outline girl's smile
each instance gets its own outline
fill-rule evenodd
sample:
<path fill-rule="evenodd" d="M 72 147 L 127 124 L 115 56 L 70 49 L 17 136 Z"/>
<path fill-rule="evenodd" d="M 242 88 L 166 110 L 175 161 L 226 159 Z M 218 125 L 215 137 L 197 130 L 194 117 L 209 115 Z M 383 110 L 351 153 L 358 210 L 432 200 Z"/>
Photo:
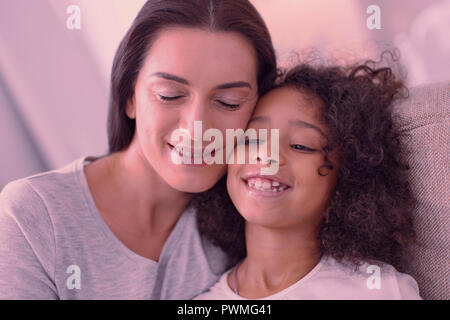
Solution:
<path fill-rule="evenodd" d="M 283 178 L 278 175 L 274 175 L 268 176 L 267 175 L 261 176 L 259 172 L 246 172 L 241 178 L 246 187 L 246 190 L 249 196 L 253 196 L 263 198 L 271 198 L 283 196 L 290 192 L 292 187 L 288 184 L 287 179 Z"/>

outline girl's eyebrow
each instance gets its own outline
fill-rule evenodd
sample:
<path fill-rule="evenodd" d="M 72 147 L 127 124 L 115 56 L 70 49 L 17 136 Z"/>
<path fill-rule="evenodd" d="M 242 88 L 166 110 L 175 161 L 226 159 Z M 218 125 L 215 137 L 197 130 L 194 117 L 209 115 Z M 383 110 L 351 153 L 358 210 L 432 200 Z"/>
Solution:
<path fill-rule="evenodd" d="M 270 118 L 266 116 L 254 116 L 256 117 L 252 117 L 249 121 L 248 124 L 250 124 L 252 122 L 261 122 L 265 123 L 266 122 L 270 122 Z"/>
<path fill-rule="evenodd" d="M 318 127 L 308 122 L 302 121 L 304 120 L 295 119 L 293 120 L 289 120 L 288 122 L 290 126 L 294 126 L 300 128 L 309 128 L 315 130 L 324 137 L 328 139 L 324 132 Z M 255 116 L 249 120 L 249 124 L 252 122 L 256 122 L 265 123 L 270 122 L 270 117 L 266 116 Z"/>
<path fill-rule="evenodd" d="M 225 83 L 214 87 L 214 89 L 219 90 L 229 89 L 234 88 L 239 88 L 243 87 L 252 88 L 251 84 L 247 82 L 243 81 L 237 81 L 235 82 Z M 157 77 L 177 82 L 185 85 L 189 85 L 189 83 L 187 80 L 177 76 L 168 73 L 162 72 L 157 72 L 150 75 Z"/>
<path fill-rule="evenodd" d="M 327 137 L 323 131 L 318 127 L 310 123 L 297 119 L 293 120 L 289 120 L 289 125 L 294 126 L 301 128 L 308 128 L 316 130 L 319 133 L 324 137 L 327 138 Z"/>

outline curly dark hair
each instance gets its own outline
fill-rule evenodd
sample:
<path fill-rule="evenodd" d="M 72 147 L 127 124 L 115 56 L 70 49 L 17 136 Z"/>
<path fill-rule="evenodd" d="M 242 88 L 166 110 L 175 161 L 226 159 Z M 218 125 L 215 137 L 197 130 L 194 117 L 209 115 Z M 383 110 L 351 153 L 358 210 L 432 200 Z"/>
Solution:
<path fill-rule="evenodd" d="M 329 151 L 337 149 L 339 161 L 336 186 L 330 197 L 329 203 L 318 231 L 318 242 L 323 253 L 331 256 L 339 261 L 348 262 L 355 266 L 367 261 L 378 261 L 391 264 L 399 270 L 404 270 L 405 262 L 405 248 L 415 241 L 412 214 L 415 203 L 410 187 L 407 172 L 409 168 L 402 156 L 402 148 L 399 131 L 394 124 L 392 108 L 395 101 L 408 95 L 403 82 L 397 78 L 389 67 L 375 67 L 375 61 L 368 61 L 350 67 L 326 66 L 318 67 L 307 64 L 301 64 L 282 74 L 273 88 L 292 87 L 323 101 L 322 119 L 329 129 L 328 144 L 324 149 L 325 165 L 332 166 L 327 157 Z M 244 220 L 234 206 L 226 191 L 226 175 L 210 190 L 192 197 L 192 204 L 197 208 L 198 226 L 202 235 L 221 248 L 230 256 L 230 266 L 246 256 L 245 241 Z"/>

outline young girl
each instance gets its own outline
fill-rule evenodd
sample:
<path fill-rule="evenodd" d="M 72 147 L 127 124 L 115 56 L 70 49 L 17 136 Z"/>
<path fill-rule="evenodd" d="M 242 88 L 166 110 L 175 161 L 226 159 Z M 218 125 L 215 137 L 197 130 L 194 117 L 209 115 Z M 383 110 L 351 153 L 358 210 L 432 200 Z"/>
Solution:
<path fill-rule="evenodd" d="M 246 127 L 258 99 L 272 84 L 276 76 L 276 58 L 269 32 L 258 12 L 248 0 L 163 0 L 148 0 L 142 7 L 122 41 L 116 53 L 111 73 L 111 95 L 108 122 L 109 153 L 101 157 L 83 157 L 62 168 L 11 182 L 0 192 L 0 299 L 191 299 L 212 285 L 227 268 L 227 260 L 220 249 L 203 242 L 197 228 L 195 208 L 189 208 L 190 194 L 210 189 L 227 171 L 223 162 L 210 165 L 176 164 L 171 159 L 178 142 L 171 133 L 181 128 L 193 134 L 195 121 L 201 121 L 205 128 L 215 128 L 225 133 L 226 129 L 241 129 Z M 191 157 L 193 149 L 186 147 L 177 153 Z"/>
<path fill-rule="evenodd" d="M 399 134 L 393 126 L 392 104 L 401 93 L 403 84 L 395 79 L 389 68 L 373 69 L 368 63 L 353 68 L 298 66 L 283 76 L 278 85 L 261 99 L 249 124 L 250 129 L 279 129 L 279 171 L 271 176 L 261 175 L 261 169 L 277 159 L 258 155 L 255 164 L 229 164 L 226 186 L 234 207 L 226 196 L 224 179 L 214 189 L 193 200 L 200 209 L 199 228 L 213 230 L 208 237 L 240 262 L 222 276 L 214 286 L 196 298 L 206 299 L 420 299 L 417 283 L 409 275 L 399 272 L 404 264 L 404 248 L 414 240 L 412 217 L 413 201 L 406 174 L 407 166 L 400 158 Z"/>

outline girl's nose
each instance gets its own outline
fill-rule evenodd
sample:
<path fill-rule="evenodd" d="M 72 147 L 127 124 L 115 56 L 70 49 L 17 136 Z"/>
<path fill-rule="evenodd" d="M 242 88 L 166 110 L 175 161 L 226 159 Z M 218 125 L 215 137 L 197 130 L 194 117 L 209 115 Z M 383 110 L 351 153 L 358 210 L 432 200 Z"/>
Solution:
<path fill-rule="evenodd" d="M 272 163 L 279 163 L 279 161 L 275 155 L 267 155 L 267 152 L 261 152 L 259 151 L 254 153 L 253 158 L 254 162 L 264 165 L 268 165 Z"/>
<path fill-rule="evenodd" d="M 265 142 L 259 142 L 257 148 L 250 152 L 249 156 L 253 163 L 255 163 L 266 166 L 275 165 L 282 166 L 285 162 L 285 156 L 281 147 L 280 146 L 280 140 L 278 134 L 272 134 L 269 140 L 264 138 Z"/>

